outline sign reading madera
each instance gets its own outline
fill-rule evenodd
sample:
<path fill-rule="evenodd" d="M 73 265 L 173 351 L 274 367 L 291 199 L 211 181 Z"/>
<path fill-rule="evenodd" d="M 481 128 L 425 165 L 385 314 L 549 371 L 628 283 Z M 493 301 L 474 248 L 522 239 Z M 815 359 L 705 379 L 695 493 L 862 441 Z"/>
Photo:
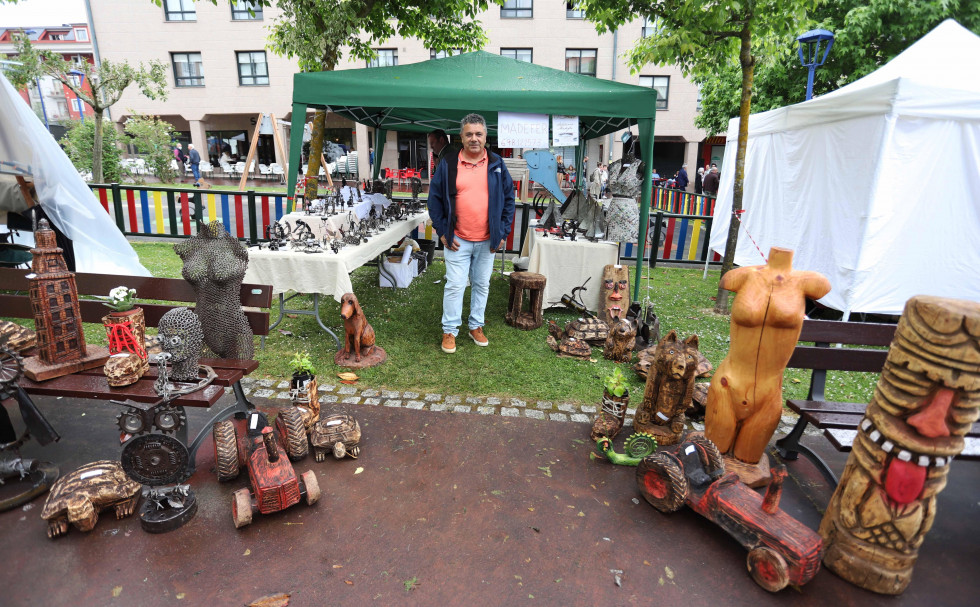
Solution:
<path fill-rule="evenodd" d="M 498 148 L 549 148 L 549 116 L 545 114 L 537 114 L 498 112 Z"/>
<path fill-rule="evenodd" d="M 579 116 L 552 115 L 552 120 L 553 146 L 557 147 L 576 146 L 579 144 Z"/>

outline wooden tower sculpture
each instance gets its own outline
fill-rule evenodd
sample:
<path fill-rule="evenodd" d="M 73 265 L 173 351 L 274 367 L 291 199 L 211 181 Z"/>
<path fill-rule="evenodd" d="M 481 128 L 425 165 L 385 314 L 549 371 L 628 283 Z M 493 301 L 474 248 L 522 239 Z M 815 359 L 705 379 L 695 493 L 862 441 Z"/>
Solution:
<path fill-rule="evenodd" d="M 27 359 L 24 364 L 24 374 L 33 381 L 41 381 L 100 366 L 108 359 L 108 350 L 103 347 L 86 347 L 74 274 L 68 270 L 62 254 L 62 249 L 56 246 L 55 234 L 50 228 L 47 220 L 42 218 L 35 233 L 36 246 L 33 250 L 32 274 L 28 275 L 29 283 L 29 293 L 34 315 L 37 338 L 37 356 Z"/>

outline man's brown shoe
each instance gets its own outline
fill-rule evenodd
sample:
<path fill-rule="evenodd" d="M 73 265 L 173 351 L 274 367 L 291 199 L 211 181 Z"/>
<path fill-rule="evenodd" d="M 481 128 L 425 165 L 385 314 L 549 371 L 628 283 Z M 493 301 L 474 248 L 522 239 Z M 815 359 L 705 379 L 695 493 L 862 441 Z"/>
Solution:
<path fill-rule="evenodd" d="M 482 328 L 477 328 L 469 331 L 469 335 L 478 346 L 484 347 L 489 345 L 489 341 L 485 336 L 483 332 Z"/>
<path fill-rule="evenodd" d="M 445 333 L 443 335 L 441 347 L 442 351 L 450 354 L 456 352 L 455 336 L 451 334 Z"/>

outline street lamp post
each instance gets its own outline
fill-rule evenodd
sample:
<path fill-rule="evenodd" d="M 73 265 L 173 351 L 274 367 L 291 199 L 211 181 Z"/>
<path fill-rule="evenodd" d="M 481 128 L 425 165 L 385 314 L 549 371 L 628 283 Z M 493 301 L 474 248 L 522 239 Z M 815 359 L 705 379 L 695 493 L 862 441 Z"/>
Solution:
<path fill-rule="evenodd" d="M 73 76 L 78 77 L 78 85 L 79 89 L 82 89 L 84 82 L 84 72 L 77 70 L 70 70 L 68 73 Z M 76 99 L 78 106 L 78 110 L 80 114 L 81 122 L 84 125 L 84 104 L 81 98 L 76 94 Z"/>
<path fill-rule="evenodd" d="M 812 99 L 812 93 L 815 69 L 824 63 L 833 45 L 834 39 L 834 34 L 828 30 L 816 29 L 807 32 L 797 37 L 799 58 L 803 66 L 808 68 L 808 74 L 806 92 L 806 100 Z M 822 43 L 827 43 L 822 56 L 820 52 Z"/>

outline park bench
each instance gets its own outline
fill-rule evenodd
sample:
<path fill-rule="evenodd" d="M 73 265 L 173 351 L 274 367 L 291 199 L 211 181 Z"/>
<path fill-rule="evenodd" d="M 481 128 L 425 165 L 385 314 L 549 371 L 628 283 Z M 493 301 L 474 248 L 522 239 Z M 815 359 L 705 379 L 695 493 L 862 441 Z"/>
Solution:
<path fill-rule="evenodd" d="M 828 402 L 825 397 L 827 371 L 870 372 L 881 373 L 889 350 L 881 348 L 890 345 L 896 329 L 895 324 L 817 320 L 805 319 L 799 340 L 787 367 L 812 370 L 807 399 L 788 399 L 786 403 L 788 408 L 799 414 L 799 419 L 790 433 L 776 442 L 777 451 L 784 460 L 796 460 L 800 452 L 813 462 L 832 485 L 836 486 L 838 479 L 821 457 L 799 441 L 810 424 L 822 430 L 823 434 L 838 451 L 850 451 L 868 403 Z M 980 424 L 974 424 L 967 436 L 968 444 L 959 457 L 963 459 L 980 459 L 980 449 L 971 446 L 970 438 L 980 437 Z M 837 344 L 859 347 L 836 347 Z"/>
<path fill-rule="evenodd" d="M 182 279 L 176 279 L 105 274 L 75 273 L 82 322 L 99 323 L 108 310 L 100 301 L 82 297 L 93 295 L 105 296 L 112 288 L 122 285 L 136 289 L 141 301 L 156 300 L 175 303 L 139 303 L 144 312 L 147 327 L 155 327 L 166 312 L 179 306 L 193 307 L 196 295 L 191 285 Z M 183 424 L 176 436 L 189 450 L 189 475 L 194 473 L 195 454 L 201 443 L 210 433 L 212 424 L 237 412 L 243 412 L 254 407 L 247 399 L 240 382 L 242 378 L 258 368 L 259 363 L 254 360 L 201 358 L 200 364 L 211 366 L 217 376 L 213 383 L 202 389 L 176 398 L 171 404 L 175 407 L 212 407 L 224 394 L 226 388 L 232 388 L 236 403 L 215 413 L 189 444 L 187 423 Z M 156 365 L 151 365 L 149 371 L 136 383 L 123 387 L 110 387 L 101 367 L 36 383 L 25 377 L 19 383 L 28 394 L 75 398 L 156 403 L 161 400 L 153 388 L 157 375 Z M 0 316 L 12 318 L 34 318 L 28 293 L 30 270 L 0 268 Z M 269 334 L 269 311 L 272 301 L 271 285 L 242 284 L 241 302 L 254 335 L 264 336 Z"/>

